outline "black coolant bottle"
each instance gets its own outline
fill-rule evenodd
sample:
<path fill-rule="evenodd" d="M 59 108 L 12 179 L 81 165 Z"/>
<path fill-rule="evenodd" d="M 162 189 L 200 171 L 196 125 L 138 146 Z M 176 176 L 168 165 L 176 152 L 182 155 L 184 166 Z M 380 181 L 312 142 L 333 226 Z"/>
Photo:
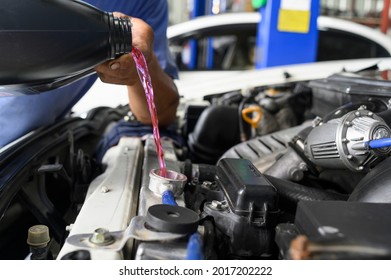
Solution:
<path fill-rule="evenodd" d="M 116 18 L 110 13 L 102 11 L 82 1 L 70 0 L 0 0 L 0 89 L 18 90 L 22 89 L 29 90 L 26 94 L 40 92 L 62 86 L 92 73 L 95 66 L 107 60 L 112 59 L 121 54 L 131 52 L 132 47 L 131 24 L 129 19 Z"/>

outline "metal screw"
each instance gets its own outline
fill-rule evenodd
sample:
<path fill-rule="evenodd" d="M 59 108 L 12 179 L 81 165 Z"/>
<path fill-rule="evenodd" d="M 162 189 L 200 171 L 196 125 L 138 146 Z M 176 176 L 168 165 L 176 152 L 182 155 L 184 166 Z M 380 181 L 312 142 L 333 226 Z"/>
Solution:
<path fill-rule="evenodd" d="M 362 105 L 357 109 L 360 110 L 366 110 L 367 108 L 367 106 L 366 105 Z"/>
<path fill-rule="evenodd" d="M 315 127 L 320 126 L 322 124 L 323 120 L 322 118 L 318 117 L 316 117 L 312 122 L 312 126 Z"/>
<path fill-rule="evenodd" d="M 215 209 L 213 210 L 223 211 L 227 209 L 228 207 L 228 205 L 226 201 L 220 201 L 222 202 L 215 200 L 213 200 L 210 204 L 210 208 Z"/>
<path fill-rule="evenodd" d="M 299 181 L 303 179 L 304 175 L 302 170 L 298 168 L 294 167 L 292 167 L 289 171 L 289 176 L 292 181 Z"/>
<path fill-rule="evenodd" d="M 203 181 L 202 186 L 203 187 L 208 188 L 208 189 L 212 186 L 212 182 L 208 181 Z"/>
<path fill-rule="evenodd" d="M 227 209 L 228 207 L 228 202 L 225 200 L 224 199 L 221 203 L 223 209 Z"/>
<path fill-rule="evenodd" d="M 212 209 L 219 210 L 221 210 L 222 206 L 222 203 L 219 201 L 213 200 L 210 205 Z"/>
<path fill-rule="evenodd" d="M 107 230 L 103 228 L 97 228 L 92 235 L 89 240 L 93 244 L 102 246 L 111 244 L 114 242 L 114 238 L 113 237 L 108 230 Z"/>
<path fill-rule="evenodd" d="M 194 185 L 196 185 L 200 182 L 199 181 L 198 177 L 194 177 L 193 179 L 192 177 L 192 182 L 190 182 Z"/>

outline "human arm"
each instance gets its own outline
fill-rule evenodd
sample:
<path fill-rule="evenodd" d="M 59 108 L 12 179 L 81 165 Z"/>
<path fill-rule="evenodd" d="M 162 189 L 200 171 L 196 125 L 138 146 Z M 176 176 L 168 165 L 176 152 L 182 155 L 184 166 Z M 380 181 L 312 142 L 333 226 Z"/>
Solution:
<path fill-rule="evenodd" d="M 132 24 L 132 35 L 133 45 L 142 51 L 146 59 L 150 73 L 155 96 L 155 102 L 157 110 L 159 122 L 160 126 L 166 126 L 175 121 L 176 111 L 179 101 L 179 96 L 175 85 L 171 77 L 167 75 L 161 67 L 157 58 L 153 50 L 154 33 L 150 26 L 140 19 L 136 18 L 131 18 Z M 151 121 L 144 91 L 138 76 L 135 64 L 131 54 L 125 54 L 118 58 L 104 63 L 94 68 L 103 82 L 109 83 L 126 85 L 128 90 L 129 102 L 129 106 L 139 121 L 145 124 L 150 124 Z M 118 17 L 127 17 L 126 15 L 119 13 L 113 13 Z"/>

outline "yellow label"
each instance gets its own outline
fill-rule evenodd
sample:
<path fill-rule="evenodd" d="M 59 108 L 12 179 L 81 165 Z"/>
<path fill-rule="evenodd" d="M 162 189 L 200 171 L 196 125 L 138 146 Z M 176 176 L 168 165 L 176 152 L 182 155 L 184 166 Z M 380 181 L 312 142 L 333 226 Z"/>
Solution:
<path fill-rule="evenodd" d="M 279 12 L 278 25 L 278 31 L 284 32 L 307 33 L 309 32 L 310 24 L 310 11 L 298 10 L 285 10 L 281 9 Z"/>

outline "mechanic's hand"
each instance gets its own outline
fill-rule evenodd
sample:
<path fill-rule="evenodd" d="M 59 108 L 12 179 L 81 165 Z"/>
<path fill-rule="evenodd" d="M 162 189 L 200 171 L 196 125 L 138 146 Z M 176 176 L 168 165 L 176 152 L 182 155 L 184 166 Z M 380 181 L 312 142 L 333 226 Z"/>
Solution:
<path fill-rule="evenodd" d="M 134 61 L 131 54 L 124 54 L 118 58 L 106 62 L 95 67 L 95 69 L 98 75 L 103 82 L 108 83 L 126 85 L 134 85 L 139 79 Z M 153 46 L 154 34 L 152 28 L 142 20 L 137 18 L 133 18 L 119 12 L 115 12 L 112 14 L 116 17 L 126 17 L 131 19 L 132 25 L 132 43 L 133 47 L 136 47 L 141 50 L 144 55 L 148 64 L 150 62 L 153 56 Z"/>

